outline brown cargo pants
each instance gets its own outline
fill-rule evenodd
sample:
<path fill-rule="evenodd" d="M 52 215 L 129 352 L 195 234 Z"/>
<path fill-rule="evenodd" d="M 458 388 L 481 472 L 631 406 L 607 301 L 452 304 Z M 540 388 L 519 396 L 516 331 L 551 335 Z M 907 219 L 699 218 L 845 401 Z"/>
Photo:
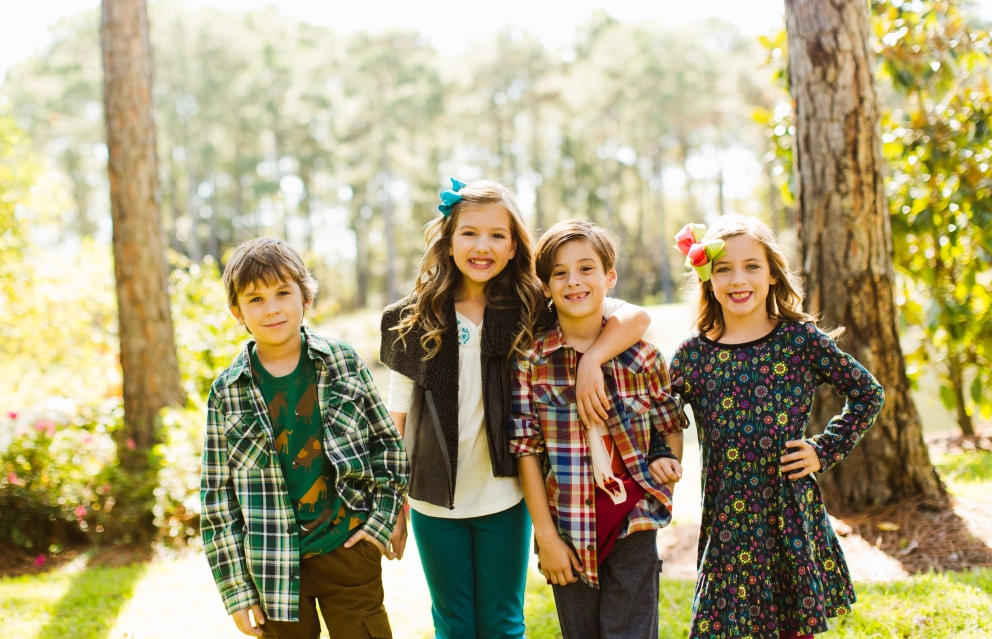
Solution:
<path fill-rule="evenodd" d="M 363 540 L 351 548 L 340 547 L 328 554 L 300 560 L 300 590 L 298 622 L 268 620 L 263 626 L 264 636 L 282 639 L 318 639 L 320 632 L 318 605 L 332 639 L 392 639 L 391 629 L 383 603 L 384 597 L 381 575 L 381 553 L 373 543 Z"/>

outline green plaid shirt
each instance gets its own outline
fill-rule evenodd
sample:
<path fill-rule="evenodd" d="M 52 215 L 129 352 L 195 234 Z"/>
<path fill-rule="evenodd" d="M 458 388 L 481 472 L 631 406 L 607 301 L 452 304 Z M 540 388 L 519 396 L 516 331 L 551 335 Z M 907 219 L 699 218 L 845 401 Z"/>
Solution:
<path fill-rule="evenodd" d="M 225 607 L 229 613 L 261 603 L 268 619 L 297 622 L 299 587 L 299 530 L 273 443 L 273 428 L 250 363 L 249 344 L 226 370 L 221 373 L 210 388 L 201 480 L 201 528 L 204 548 Z M 335 489 L 350 509 L 370 513 L 363 529 L 386 546 L 405 497 L 409 466 L 403 442 L 381 400 L 366 365 L 346 342 L 325 340 L 302 327 L 309 355 L 317 364 L 317 390 L 323 426 L 323 451 L 335 469 Z"/>

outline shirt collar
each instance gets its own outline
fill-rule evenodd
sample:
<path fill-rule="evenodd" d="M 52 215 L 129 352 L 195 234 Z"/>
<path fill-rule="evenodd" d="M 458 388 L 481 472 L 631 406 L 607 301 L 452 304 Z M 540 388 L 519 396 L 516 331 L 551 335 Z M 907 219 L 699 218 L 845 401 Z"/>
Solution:
<path fill-rule="evenodd" d="M 542 357 L 546 357 L 557 349 L 565 347 L 575 349 L 565 342 L 560 326 L 560 322 L 556 319 L 554 326 L 546 334 L 542 340 L 541 345 L 541 353 Z M 604 317 L 601 325 L 605 326 L 607 319 Z"/>
<path fill-rule="evenodd" d="M 253 373 L 250 355 L 255 340 L 251 339 L 242 350 L 228 371 L 224 384 L 228 386 L 232 385 L 243 375 L 250 378 Z M 305 340 L 308 356 L 313 360 L 320 360 L 326 363 L 330 353 L 329 345 L 322 339 L 313 333 L 307 326 L 303 325 L 301 331 Z"/>

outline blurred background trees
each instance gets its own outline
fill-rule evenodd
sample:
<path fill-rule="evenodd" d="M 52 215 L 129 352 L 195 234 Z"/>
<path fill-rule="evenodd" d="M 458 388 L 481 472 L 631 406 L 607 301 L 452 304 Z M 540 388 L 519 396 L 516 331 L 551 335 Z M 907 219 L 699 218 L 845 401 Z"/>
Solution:
<path fill-rule="evenodd" d="M 751 109 L 768 98 L 760 47 L 729 24 L 712 21 L 673 33 L 660 25 L 622 23 L 602 13 L 591 15 L 570 49 L 550 50 L 533 35 L 511 27 L 480 43 L 457 62 L 441 58 L 426 39 L 413 32 L 342 34 L 293 20 L 271 9 L 235 14 L 163 0 L 150 6 L 162 218 L 169 247 L 196 263 L 208 255 L 221 264 L 226 250 L 247 238 L 265 234 L 283 236 L 308 253 L 319 278 L 330 283 L 323 300 L 349 309 L 384 303 L 408 291 L 421 250 L 419 229 L 436 213 L 434 199 L 449 174 L 465 179 L 493 176 L 515 187 L 535 230 L 578 214 L 610 226 L 625 245 L 621 296 L 640 301 L 675 301 L 681 272 L 668 246 L 675 228 L 689 219 L 730 210 L 763 213 L 767 196 L 754 200 L 724 187 L 724 165 L 753 160 L 763 143 L 761 127 L 751 121 Z M 0 92 L 11 115 L 69 184 L 73 202 L 59 233 L 72 241 L 109 232 L 98 28 L 99 16 L 93 11 L 61 20 L 54 28 L 51 47 L 9 70 Z"/>

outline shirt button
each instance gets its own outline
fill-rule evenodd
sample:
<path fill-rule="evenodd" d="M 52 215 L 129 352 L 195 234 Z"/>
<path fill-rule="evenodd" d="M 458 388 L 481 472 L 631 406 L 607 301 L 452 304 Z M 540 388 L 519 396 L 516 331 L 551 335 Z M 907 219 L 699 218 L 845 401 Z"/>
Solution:
<path fill-rule="evenodd" d="M 586 505 L 592 505 L 592 499 L 586 499 L 585 502 Z"/>
<path fill-rule="evenodd" d="M 295 528 L 291 525 L 287 527 L 287 533 L 291 534 L 295 532 L 294 529 Z"/>
<path fill-rule="evenodd" d="M 591 544 L 590 544 L 586 546 L 587 551 L 592 551 L 594 550 L 594 546 Z"/>

